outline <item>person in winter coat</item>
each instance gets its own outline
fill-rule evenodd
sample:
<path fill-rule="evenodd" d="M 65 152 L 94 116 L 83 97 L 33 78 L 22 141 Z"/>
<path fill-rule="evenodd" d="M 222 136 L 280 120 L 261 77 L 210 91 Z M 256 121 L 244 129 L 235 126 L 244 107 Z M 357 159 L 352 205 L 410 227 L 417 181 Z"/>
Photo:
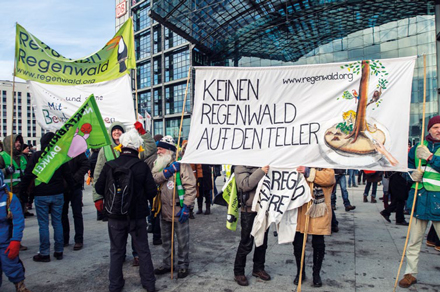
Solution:
<path fill-rule="evenodd" d="M 3 172 L 0 172 L 0 289 L 2 285 L 2 271 L 6 275 L 11 282 L 14 283 L 17 292 L 31 292 L 26 287 L 24 283 L 25 275 L 23 263 L 19 260 L 20 243 L 22 239 L 25 225 L 24 218 L 20 203 L 17 197 L 7 191 L 6 185 Z M 8 218 L 8 207 L 12 218 Z M 12 195 L 12 200 L 9 198 Z"/>
<path fill-rule="evenodd" d="M 63 229 L 64 243 L 65 247 L 69 245 L 70 233 L 70 227 L 68 215 L 69 209 L 69 202 L 72 208 L 74 223 L 75 234 L 74 239 L 75 243 L 73 249 L 78 250 L 82 249 L 83 245 L 83 240 L 84 228 L 82 212 L 82 203 L 84 184 L 84 177 L 90 167 L 88 157 L 83 153 L 68 161 L 71 172 L 71 174 L 76 184 L 70 186 L 66 185 L 65 188 L 64 199 L 64 203 L 62 217 Z"/>
<path fill-rule="evenodd" d="M 403 288 L 407 288 L 418 282 L 417 281 L 418 265 L 419 255 L 422 243 L 428 223 L 431 221 L 438 235 L 440 234 L 440 137 L 440 116 L 435 116 L 428 121 L 428 134 L 423 142 L 411 148 L 408 159 L 408 168 L 417 170 L 412 172 L 411 177 L 414 182 L 419 182 L 413 220 L 411 226 L 409 241 L 406 253 L 406 261 L 407 263 L 404 278 L 399 282 L 399 286 Z M 409 193 L 407 204 L 408 208 L 412 208 L 415 197 L 415 191 L 416 183 L 414 183 Z M 416 169 L 421 161 L 421 170 Z"/>
<path fill-rule="evenodd" d="M 396 225 L 402 225 L 406 226 L 410 224 L 405 220 L 404 214 L 404 210 L 405 202 L 408 196 L 409 191 L 411 186 L 404 177 L 405 174 L 401 172 L 390 172 L 389 183 L 389 191 L 391 198 L 391 203 L 383 210 L 380 213 L 384 218 L 387 221 L 391 223 L 390 217 L 392 212 L 395 212 Z"/>
<path fill-rule="evenodd" d="M 307 234 L 312 235 L 313 259 L 313 285 L 320 288 L 322 285 L 320 274 L 325 252 L 325 244 L 324 235 L 331 235 L 331 224 L 332 220 L 331 203 L 331 196 L 333 188 L 336 182 L 333 169 L 325 169 L 302 167 L 298 167 L 297 171 L 304 175 L 309 183 L 313 183 L 313 190 L 311 190 L 314 198 L 313 204 L 323 206 L 326 210 L 323 216 L 315 217 L 310 216 Z M 301 259 L 304 236 L 305 229 L 306 213 L 308 205 L 304 204 L 298 211 L 297 230 L 293 244 L 294 248 L 294 254 L 297 266 L 297 274 L 294 280 L 294 284 L 297 285 L 299 281 Z M 305 269 L 303 268 L 302 280 L 306 279 Z"/>
<path fill-rule="evenodd" d="M 157 144 L 157 154 L 144 161 L 151 167 L 155 182 L 159 187 L 159 192 L 158 197 L 161 201 L 161 232 L 163 252 L 163 259 L 162 266 L 155 269 L 155 274 L 160 275 L 171 272 L 171 260 L 171 243 L 172 231 L 173 209 L 174 211 L 174 231 L 176 235 L 178 248 L 177 256 L 178 278 L 185 278 L 189 273 L 189 222 L 190 206 L 194 203 L 196 196 L 196 179 L 189 164 L 182 164 L 176 161 L 176 148 L 174 140 L 171 136 L 164 136 Z M 179 189 L 185 191 L 179 195 Z M 175 191 L 175 199 L 173 202 L 173 195 Z"/>
<path fill-rule="evenodd" d="M 112 139 L 112 144 L 107 146 L 102 147 L 99 152 L 93 176 L 96 183 L 106 162 L 116 159 L 119 155 L 120 152 L 115 150 L 114 148 L 120 145 L 120 136 L 126 132 L 125 126 L 119 122 L 115 122 L 110 125 L 109 130 L 109 134 Z M 144 150 L 140 154 L 140 159 L 143 160 L 155 153 L 157 148 L 153 139 L 150 133 L 145 131 L 145 130 L 140 122 L 136 122 L 134 125 L 135 128 L 141 136 L 143 140 L 143 144 Z M 133 266 L 139 266 L 139 258 L 135 249 L 134 245 L 132 241 Z M 94 201 L 102 199 L 102 196 L 96 193 L 95 188 L 93 188 L 92 192 Z M 107 217 L 104 211 L 102 215 L 98 213 L 98 219 L 101 215 L 103 221 L 107 221 Z"/>
<path fill-rule="evenodd" d="M 367 182 L 366 186 L 364 190 L 363 198 L 363 202 L 368 202 L 368 195 L 371 187 L 372 185 L 371 202 L 372 203 L 377 203 L 376 197 L 377 189 L 378 182 L 382 182 L 383 172 L 381 171 L 372 171 L 364 170 Z"/>
<path fill-rule="evenodd" d="M 150 249 L 148 244 L 147 225 L 146 217 L 149 215 L 148 200 L 152 199 L 156 192 L 156 186 L 150 171 L 149 167 L 138 158 L 139 151 L 144 141 L 134 128 L 120 136 L 120 142 L 122 146 L 120 156 L 113 161 L 117 166 L 132 165 L 130 169 L 133 176 L 133 192 L 131 195 L 131 200 L 127 214 L 108 214 L 108 229 L 110 241 L 110 251 L 109 292 L 121 291 L 125 283 L 122 270 L 126 252 L 126 246 L 128 234 L 130 234 L 135 248 L 139 256 L 140 274 L 142 286 L 149 292 L 155 291 L 155 279 Z M 102 212 L 106 203 L 108 191 L 106 191 L 107 185 L 107 181 L 110 177 L 112 169 L 108 161 L 104 166 L 100 176 L 95 185 L 96 193 L 102 197 L 94 203 L 96 208 Z"/>
<path fill-rule="evenodd" d="M 60 260 L 63 258 L 64 243 L 63 238 L 62 215 L 62 211 L 64 203 L 64 179 L 68 185 L 75 185 L 68 163 L 64 163 L 61 167 L 56 170 L 48 183 L 44 183 L 37 180 L 35 175 L 32 172 L 43 152 L 44 151 L 38 151 L 33 154 L 28 163 L 22 181 L 22 192 L 26 191 L 32 183 L 35 184 L 33 191 L 35 207 L 39 226 L 40 240 L 40 246 L 39 253 L 33 257 L 33 260 L 39 262 L 50 262 L 50 256 L 49 223 L 49 214 L 50 212 L 52 224 L 54 231 L 54 257 Z M 45 149 L 49 144 L 50 140 L 56 135 L 50 131 L 41 138 L 41 149 Z"/>
<path fill-rule="evenodd" d="M 6 136 L 3 141 L 3 150 L 5 151 L 0 152 L 0 168 L 4 175 L 5 179 L 5 183 L 8 184 L 9 188 L 13 193 L 17 195 L 19 199 L 22 206 L 22 210 L 26 212 L 25 204 L 27 201 L 27 194 L 20 192 L 21 188 L 21 179 L 22 175 L 26 168 L 28 158 L 27 160 L 22 152 L 24 143 L 21 135 L 14 134 Z M 12 146 L 12 167 L 11 164 L 11 138 L 13 143 Z M 12 179 L 12 188 L 11 185 L 11 177 Z"/>
<path fill-rule="evenodd" d="M 234 280 L 241 286 L 248 286 L 249 284 L 245 275 L 246 257 L 251 252 L 254 245 L 254 239 L 250 234 L 252 230 L 254 220 L 257 214 L 256 212 L 252 211 L 252 204 L 258 183 L 269 170 L 269 165 L 263 167 L 237 166 L 234 168 L 235 174 L 237 190 L 239 193 L 239 198 L 241 202 L 241 239 L 238 247 L 234 264 Z M 267 238 L 268 230 L 265 232 L 263 244 L 259 247 L 255 247 L 253 261 L 254 262 L 252 275 L 266 281 L 271 279 L 270 275 L 265 270 L 265 258 L 267 246 Z"/>
<path fill-rule="evenodd" d="M 203 214 L 203 199 L 205 199 L 206 208 L 205 215 L 210 215 L 211 198 L 212 184 L 211 169 L 210 165 L 202 164 L 196 164 L 191 166 L 196 169 L 194 173 L 196 177 L 197 182 L 198 196 L 197 198 L 198 210 L 195 214 Z"/>

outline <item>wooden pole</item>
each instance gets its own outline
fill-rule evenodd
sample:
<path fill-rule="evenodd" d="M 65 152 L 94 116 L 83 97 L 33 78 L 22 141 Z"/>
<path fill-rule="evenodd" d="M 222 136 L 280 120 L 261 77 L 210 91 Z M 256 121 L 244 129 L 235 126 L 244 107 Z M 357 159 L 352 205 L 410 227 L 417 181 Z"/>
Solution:
<path fill-rule="evenodd" d="M 15 145 L 15 141 L 13 141 L 13 131 L 14 131 L 13 127 L 13 123 L 15 119 L 15 97 L 16 99 L 15 90 L 15 86 L 16 66 L 16 58 L 14 58 L 13 80 L 12 95 L 12 110 L 11 129 L 11 139 L 10 143 L 11 151 L 10 155 L 11 159 L 10 164 L 11 168 L 13 165 L 13 149 Z M 13 189 L 13 174 L 11 175 L 10 184 L 10 191 L 13 192 L 12 187 Z"/>
<path fill-rule="evenodd" d="M 305 249 L 307 238 L 309 225 L 310 215 L 306 215 L 305 225 L 303 241 L 301 258 L 301 262 L 300 266 L 299 277 L 297 292 L 301 292 L 302 276 L 302 272 L 304 268 L 303 265 L 304 265 Z M 310 200 L 307 205 L 307 207 L 306 214 L 309 209 L 310 209 L 312 202 L 312 200 Z M 312 193 L 313 195 L 313 184 L 312 182 L 309 186 Z"/>
<path fill-rule="evenodd" d="M 138 116 L 138 96 L 137 79 L 137 68 L 134 69 L 135 83 L 135 101 L 136 121 L 140 120 L 139 119 Z M 132 19 L 132 23 L 133 37 L 134 35 L 134 27 L 133 16 L 129 17 Z M 133 44 L 133 57 L 135 57 L 135 47 Z"/>
<path fill-rule="evenodd" d="M 173 198 L 172 203 L 173 201 L 172 216 L 172 221 L 171 242 L 171 279 L 173 279 L 174 261 L 173 257 L 174 253 L 174 230 L 175 208 L 176 186 L 176 179 L 174 175 L 174 185 Z M 184 99 L 182 110 L 181 119 L 179 130 L 177 145 L 176 154 L 176 160 L 178 159 L 179 155 L 179 150 L 181 134 L 182 127 L 184 114 L 185 112 L 185 108 L 188 90 L 190 78 L 191 78 L 191 66 L 189 66 L 188 73 L 187 81 Z"/>
<path fill-rule="evenodd" d="M 414 212 L 416 203 L 418 190 L 418 186 L 419 182 L 416 182 L 413 203 L 410 218 L 406 239 L 401 259 L 396 279 L 394 286 L 393 292 L 395 292 L 397 287 L 401 270 L 406 252 L 409 239 L 412 222 L 414 216 Z M 423 55 L 424 71 L 424 81 L 423 104 L 422 127 L 422 129 L 420 143 L 420 144 L 423 142 L 425 133 L 425 125 L 426 91 L 426 55 Z M 421 160 L 419 160 L 418 170 L 420 171 L 421 169 Z"/>

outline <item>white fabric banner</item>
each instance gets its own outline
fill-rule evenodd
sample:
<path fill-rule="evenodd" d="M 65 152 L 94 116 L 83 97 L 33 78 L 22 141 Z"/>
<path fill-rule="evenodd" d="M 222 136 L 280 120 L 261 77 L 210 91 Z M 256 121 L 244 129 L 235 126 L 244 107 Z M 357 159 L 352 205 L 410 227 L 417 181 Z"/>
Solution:
<path fill-rule="evenodd" d="M 269 172 L 259 182 L 253 202 L 252 210 L 257 212 L 257 216 L 255 217 L 251 234 L 255 239 L 255 244 L 257 247 L 262 245 L 264 241 L 264 234 L 271 224 L 275 223 L 278 233 L 278 244 L 293 242 L 296 232 L 298 208 L 311 200 L 311 192 L 304 176 L 296 171 L 296 169 L 276 169 L 270 168 Z"/>
<path fill-rule="evenodd" d="M 28 81 L 29 87 L 31 93 L 36 119 L 42 128 L 53 131 L 61 128 L 64 123 L 71 117 L 93 92 L 104 122 L 107 128 L 115 121 L 121 122 L 128 127 L 132 127 L 136 120 L 130 82 L 130 76 L 126 74 L 124 76 L 114 80 L 88 85 L 67 86 L 59 85 L 51 85 L 40 83 L 33 81 Z"/>
<path fill-rule="evenodd" d="M 407 150 L 412 79 L 416 56 L 407 58 L 357 61 L 338 63 L 283 67 L 251 68 L 209 67 L 196 67 L 194 106 L 187 148 L 182 163 L 225 164 L 257 166 L 269 165 L 280 168 L 290 168 L 302 165 L 313 167 L 334 168 L 356 168 L 376 170 L 405 170 L 407 166 Z"/>

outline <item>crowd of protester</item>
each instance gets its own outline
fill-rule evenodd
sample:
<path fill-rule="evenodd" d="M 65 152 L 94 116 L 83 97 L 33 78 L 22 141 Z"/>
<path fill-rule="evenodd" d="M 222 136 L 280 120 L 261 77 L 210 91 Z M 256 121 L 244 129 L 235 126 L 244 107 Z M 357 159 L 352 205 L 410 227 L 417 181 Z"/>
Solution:
<path fill-rule="evenodd" d="M 169 273 L 176 266 L 178 278 L 186 278 L 190 272 L 189 239 L 190 219 L 194 219 L 196 215 L 210 215 L 213 198 L 218 194 L 215 181 L 221 174 L 221 165 L 184 164 L 179 162 L 185 152 L 186 140 L 180 150 L 171 136 L 158 135 L 153 138 L 137 121 L 132 129 L 127 131 L 121 123 L 113 123 L 108 130 L 113 144 L 99 149 L 93 149 L 74 158 L 57 169 L 47 184 L 39 181 L 32 171 L 54 133 L 46 133 L 41 139 L 40 151 L 35 151 L 32 145 L 25 144 L 21 135 L 6 136 L 0 146 L 0 267 L 19 292 L 30 291 L 24 284 L 24 267 L 19 258 L 19 252 L 28 249 L 22 243 L 25 218 L 35 215 L 30 212 L 34 205 L 37 215 L 40 239 L 39 251 L 32 259 L 37 262 L 51 262 L 51 246 L 49 236 L 49 220 L 54 230 L 53 257 L 62 261 L 64 248 L 70 245 L 70 224 L 68 214 L 70 207 L 73 215 L 74 235 L 73 251 L 82 250 L 84 239 L 84 224 L 82 214 L 84 181 L 93 186 L 93 198 L 97 212 L 97 220 L 108 221 L 110 249 L 109 291 L 121 291 L 125 283 L 122 266 L 126 256 L 126 243 L 130 233 L 134 266 L 138 266 L 142 285 L 148 291 L 155 291 L 156 276 Z M 427 141 L 409 148 L 409 168 L 416 169 L 420 162 L 423 170 L 416 170 L 411 173 L 374 171 L 358 169 L 319 169 L 300 166 L 297 171 L 313 184 L 314 203 L 319 195 L 329 210 L 325 215 L 310 219 L 308 234 L 312 235 L 313 261 L 313 287 L 323 286 L 320 273 L 325 253 L 325 243 L 324 236 L 339 231 L 338 222 L 334 212 L 337 208 L 337 185 L 340 188 L 345 212 L 353 212 L 357 208 L 349 201 L 350 191 L 364 186 L 363 203 L 377 203 L 378 198 L 383 201 L 384 209 L 379 213 L 389 224 L 394 211 L 396 225 L 409 225 L 404 216 L 411 209 L 417 181 L 419 194 L 407 254 L 407 266 L 405 274 L 399 285 L 405 289 L 416 283 L 418 256 L 425 231 L 430 223 L 426 245 L 440 251 L 439 230 L 438 196 L 440 181 L 440 154 L 436 152 L 440 145 L 440 115 L 429 120 Z M 251 208 L 258 183 L 270 169 L 268 165 L 263 167 L 237 166 L 228 169 L 227 177 L 234 171 L 241 202 L 241 237 L 234 263 L 234 280 L 241 286 L 250 285 L 245 275 L 246 258 L 255 246 L 251 232 L 256 214 Z M 303 245 L 307 204 L 299 209 L 297 233 L 293 242 L 293 253 L 298 268 L 292 283 L 298 284 L 299 278 L 306 279 L 306 271 L 300 267 Z M 254 248 L 252 275 L 268 282 L 272 278 L 265 269 L 265 257 L 267 245 L 267 231 L 262 245 Z M 153 245 L 163 245 L 162 264 L 154 269 L 146 233 L 153 233 Z M 171 263 L 171 240 L 176 236 L 177 260 Z M 381 185 L 383 194 L 377 194 Z"/>

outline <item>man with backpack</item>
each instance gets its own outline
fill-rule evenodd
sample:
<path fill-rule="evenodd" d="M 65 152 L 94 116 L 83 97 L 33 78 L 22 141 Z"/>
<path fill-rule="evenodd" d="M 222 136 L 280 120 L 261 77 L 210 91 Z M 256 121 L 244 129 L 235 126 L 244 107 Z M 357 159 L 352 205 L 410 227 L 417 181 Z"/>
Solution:
<path fill-rule="evenodd" d="M 102 147 L 98 154 L 98 156 L 93 175 L 95 183 L 97 182 L 104 166 L 107 161 L 113 160 L 119 157 L 120 152 L 115 150 L 115 146 L 116 147 L 120 145 L 120 136 L 126 132 L 125 126 L 119 122 L 115 122 L 110 125 L 109 130 L 109 135 L 113 144 Z M 143 160 L 155 153 L 157 149 L 155 142 L 152 137 L 150 133 L 146 132 L 141 123 L 137 121 L 134 125 L 143 140 L 143 145 L 144 149 L 139 156 L 141 160 Z M 133 266 L 139 266 L 139 258 L 132 241 Z M 96 192 L 94 187 L 92 191 L 93 196 L 93 200 L 96 201 L 102 198 Z M 98 218 L 102 218 L 103 221 L 107 221 L 107 215 L 105 212 L 101 213 L 98 210 Z"/>
<path fill-rule="evenodd" d="M 19 258 L 20 244 L 23 234 L 25 224 L 24 221 L 24 217 L 20 203 L 16 196 L 11 193 L 7 190 L 3 173 L 0 171 L 0 288 L 2 285 L 2 277 L 1 273 L 4 272 L 11 282 L 15 284 L 16 291 L 21 292 L 31 292 L 25 286 L 24 281 L 25 277 L 24 272 L 24 267 Z"/>
<path fill-rule="evenodd" d="M 152 200 L 156 192 L 156 186 L 149 167 L 138 158 L 139 152 L 142 148 L 143 140 L 135 128 L 119 136 L 119 140 L 122 147 L 119 157 L 105 164 L 95 185 L 96 192 L 100 197 L 95 202 L 96 208 L 101 212 L 105 210 L 108 216 L 108 230 L 110 241 L 110 251 L 109 292 L 122 291 L 125 282 L 122 269 L 125 258 L 127 238 L 130 233 L 135 248 L 139 256 L 140 269 L 139 270 L 142 286 L 149 292 L 155 291 L 155 279 L 147 235 L 147 225 L 146 218 L 149 214 L 148 200 Z"/>

